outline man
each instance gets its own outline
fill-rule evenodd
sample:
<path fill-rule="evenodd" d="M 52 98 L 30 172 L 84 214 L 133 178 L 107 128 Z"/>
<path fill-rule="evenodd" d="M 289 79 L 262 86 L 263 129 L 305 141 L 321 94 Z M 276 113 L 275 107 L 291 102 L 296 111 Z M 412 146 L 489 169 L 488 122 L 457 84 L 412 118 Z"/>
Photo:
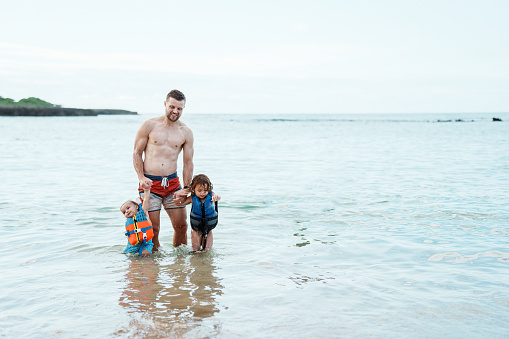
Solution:
<path fill-rule="evenodd" d="M 133 161 L 134 167 L 139 179 L 139 192 L 142 199 L 144 190 L 150 189 L 149 215 L 152 222 L 154 233 L 153 242 L 155 251 L 159 248 L 160 214 L 161 204 L 165 208 L 174 229 L 173 244 L 176 247 L 187 243 L 187 217 L 185 207 L 175 204 L 174 198 L 178 200 L 190 193 L 189 188 L 193 174 L 193 133 L 183 122 L 179 121 L 186 103 L 186 99 L 183 93 L 177 90 L 171 90 L 164 101 L 165 114 L 160 117 L 153 118 L 144 122 L 137 133 L 134 146 Z M 177 174 L 177 160 L 181 151 L 183 151 L 183 179 L 184 189 L 180 190 L 181 186 Z M 145 157 L 143 161 L 143 153 L 145 153 Z"/>

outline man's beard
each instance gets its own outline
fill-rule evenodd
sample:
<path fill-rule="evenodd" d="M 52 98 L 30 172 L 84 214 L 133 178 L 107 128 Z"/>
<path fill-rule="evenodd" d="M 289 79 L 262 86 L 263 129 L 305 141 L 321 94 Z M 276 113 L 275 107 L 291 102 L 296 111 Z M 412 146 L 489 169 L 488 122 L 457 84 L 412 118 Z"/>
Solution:
<path fill-rule="evenodd" d="M 169 121 L 174 122 L 178 121 L 180 117 L 180 115 L 176 114 L 174 118 L 172 118 L 173 114 L 171 113 L 166 115 Z"/>

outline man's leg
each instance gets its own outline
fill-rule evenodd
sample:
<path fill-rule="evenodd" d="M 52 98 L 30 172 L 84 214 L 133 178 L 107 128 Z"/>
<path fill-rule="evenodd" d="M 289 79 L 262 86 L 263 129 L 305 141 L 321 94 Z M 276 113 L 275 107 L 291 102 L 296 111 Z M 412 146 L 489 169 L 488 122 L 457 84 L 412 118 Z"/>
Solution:
<path fill-rule="evenodd" d="M 166 209 L 168 215 L 171 221 L 174 231 L 173 242 L 173 246 L 176 247 L 180 246 L 182 244 L 187 244 L 187 217 L 186 208 L 174 208 L 172 209 Z"/>
<path fill-rule="evenodd" d="M 160 245 L 158 237 L 160 232 L 160 211 L 152 211 L 154 212 L 149 212 L 149 216 L 152 223 L 154 236 L 152 240 L 154 245 L 153 248 L 153 252 L 158 251 Z"/>

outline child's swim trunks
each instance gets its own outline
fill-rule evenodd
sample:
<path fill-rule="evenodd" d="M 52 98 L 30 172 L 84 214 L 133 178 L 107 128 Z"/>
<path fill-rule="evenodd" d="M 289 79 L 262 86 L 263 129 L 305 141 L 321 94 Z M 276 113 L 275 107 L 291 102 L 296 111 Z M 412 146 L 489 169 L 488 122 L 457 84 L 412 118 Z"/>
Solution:
<path fill-rule="evenodd" d="M 138 254 L 140 252 L 140 248 L 142 245 L 144 250 L 145 249 L 152 253 L 153 245 L 153 244 L 152 240 L 149 241 L 145 243 L 146 244 L 140 243 L 138 244 L 133 246 L 128 242 L 126 247 L 123 251 L 122 253 L 134 253 Z"/>
<path fill-rule="evenodd" d="M 156 176 L 145 174 L 145 177 L 151 179 L 153 183 L 150 190 L 149 212 L 158 211 L 161 209 L 161 205 L 163 205 L 165 209 L 184 208 L 186 206 L 176 206 L 173 200 L 174 194 L 177 191 L 181 189 L 180 182 L 176 172 L 172 174 L 165 177 L 160 176 Z M 140 197 L 143 202 L 144 194 L 144 190 L 140 187 L 138 188 Z"/>

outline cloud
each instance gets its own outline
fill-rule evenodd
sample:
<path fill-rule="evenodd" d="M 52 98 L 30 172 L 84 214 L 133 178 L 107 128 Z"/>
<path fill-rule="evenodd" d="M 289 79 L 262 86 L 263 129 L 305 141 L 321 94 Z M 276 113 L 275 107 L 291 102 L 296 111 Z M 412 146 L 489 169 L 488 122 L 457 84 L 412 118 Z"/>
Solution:
<path fill-rule="evenodd" d="M 4 43 L 0 42 L 0 54 L 4 56 L 1 60 L 0 73 L 8 74 L 38 71 L 44 71 L 62 74 L 89 69 L 100 70 L 154 71 L 172 73 L 185 73 L 199 75 L 241 76 L 274 76 L 301 77 L 307 74 L 305 70 L 310 67 L 352 58 L 361 53 L 359 49 L 354 47 L 312 43 L 297 45 L 287 45 L 240 53 L 220 53 L 216 52 L 206 53 L 159 55 L 127 53 L 82 53 L 23 45 Z M 329 72 L 323 72 L 324 77 Z"/>

